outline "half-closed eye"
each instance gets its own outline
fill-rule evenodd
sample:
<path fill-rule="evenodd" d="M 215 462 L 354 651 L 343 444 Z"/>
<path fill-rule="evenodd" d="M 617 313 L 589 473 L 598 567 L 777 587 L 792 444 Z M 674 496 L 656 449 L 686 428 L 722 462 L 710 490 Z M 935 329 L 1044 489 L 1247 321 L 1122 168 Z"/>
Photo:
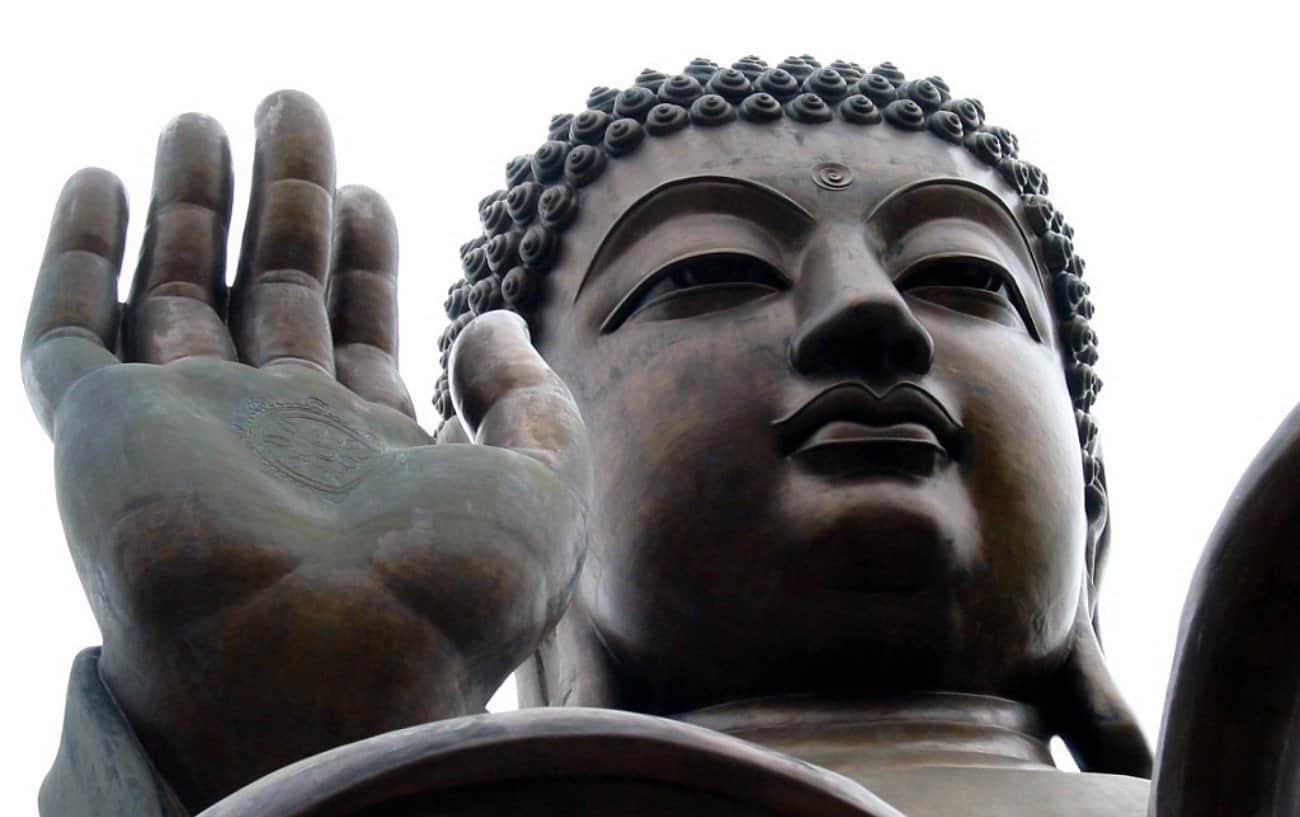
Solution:
<path fill-rule="evenodd" d="M 725 310 L 789 288 L 789 279 L 769 262 L 743 252 L 725 251 L 698 254 L 671 262 L 645 278 L 622 300 L 602 326 L 602 332 L 612 332 L 628 319 L 661 321 L 679 319 Z"/>
<path fill-rule="evenodd" d="M 1030 324 L 1023 301 L 1008 271 L 996 262 L 984 257 L 955 254 L 929 257 L 916 262 L 896 279 L 898 289 L 910 296 L 954 311 L 1027 331 Z"/>

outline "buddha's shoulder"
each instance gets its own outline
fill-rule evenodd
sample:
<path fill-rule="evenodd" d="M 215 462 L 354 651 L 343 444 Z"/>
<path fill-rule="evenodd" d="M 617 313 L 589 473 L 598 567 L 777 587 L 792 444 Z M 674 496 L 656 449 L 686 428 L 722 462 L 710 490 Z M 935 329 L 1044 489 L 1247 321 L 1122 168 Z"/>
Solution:
<path fill-rule="evenodd" d="M 388 733 L 309 758 L 263 778 L 205 811 L 202 817 L 296 817 L 300 815 L 438 815 L 442 817 L 512 814 L 518 817 L 608 815 L 638 817 L 668 813 L 685 817 L 896 817 L 901 813 L 886 802 L 890 795 L 874 792 L 843 776 L 717 732 L 662 718 L 599 709 L 553 708 L 460 718 Z M 923 814 L 907 811 L 907 817 L 972 814 L 971 804 L 979 803 L 978 813 L 1001 817 L 1137 817 L 1143 812 L 1136 785 L 1108 776 L 1020 773 L 1010 770 L 958 770 L 969 779 L 968 795 L 953 797 L 951 810 L 937 801 Z M 1097 807 L 1085 811 L 1019 810 L 1036 798 L 1058 803 L 1085 800 Z M 907 789 L 907 774 L 880 781 L 887 789 Z M 914 785 L 933 787 L 935 781 L 918 774 Z M 998 792 L 1005 786 L 1021 789 L 1020 797 Z"/>

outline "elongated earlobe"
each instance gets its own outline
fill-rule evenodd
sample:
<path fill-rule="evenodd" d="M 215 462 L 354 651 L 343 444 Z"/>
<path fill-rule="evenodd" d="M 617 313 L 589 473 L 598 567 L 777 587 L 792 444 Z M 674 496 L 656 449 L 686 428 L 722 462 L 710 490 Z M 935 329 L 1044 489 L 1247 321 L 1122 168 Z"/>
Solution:
<path fill-rule="evenodd" d="M 1070 655 L 1060 671 L 1045 703 L 1049 723 L 1065 742 L 1081 771 L 1127 775 L 1145 778 L 1151 777 L 1153 760 L 1149 745 L 1128 705 L 1123 699 L 1106 665 L 1093 623 L 1088 592 L 1083 592 L 1073 632 L 1073 645 Z"/>
<path fill-rule="evenodd" d="M 515 670 L 515 676 L 520 708 L 547 706 L 579 706 L 637 710 L 637 704 L 629 698 L 618 682 L 618 673 L 614 662 L 595 632 L 595 627 L 580 600 L 575 598 L 555 628 L 544 636 L 533 655 Z"/>

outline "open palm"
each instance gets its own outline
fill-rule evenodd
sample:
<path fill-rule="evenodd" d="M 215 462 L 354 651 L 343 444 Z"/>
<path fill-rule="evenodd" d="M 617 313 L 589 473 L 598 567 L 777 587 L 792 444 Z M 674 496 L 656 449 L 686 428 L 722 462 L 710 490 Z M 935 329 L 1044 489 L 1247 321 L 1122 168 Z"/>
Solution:
<path fill-rule="evenodd" d="M 60 507 L 73 556 L 105 639 L 100 671 L 148 750 L 192 809 L 295 759 L 388 729 L 476 711 L 562 612 L 581 559 L 580 531 L 590 473 L 582 426 L 569 394 L 530 347 L 522 320 L 502 312 L 485 316 L 467 328 L 452 355 L 461 414 L 484 445 L 436 445 L 418 425 L 396 366 L 396 232 L 388 207 L 364 187 L 335 191 L 332 143 L 325 117 L 309 97 L 282 91 L 260 106 L 252 198 L 238 276 L 227 298 L 224 258 L 233 184 L 227 140 L 215 121 L 188 114 L 163 132 L 141 258 L 128 305 L 115 302 L 126 224 L 125 195 L 107 171 L 85 170 L 71 178 L 59 201 L 27 328 L 22 371 L 34 408 L 55 441 Z"/>

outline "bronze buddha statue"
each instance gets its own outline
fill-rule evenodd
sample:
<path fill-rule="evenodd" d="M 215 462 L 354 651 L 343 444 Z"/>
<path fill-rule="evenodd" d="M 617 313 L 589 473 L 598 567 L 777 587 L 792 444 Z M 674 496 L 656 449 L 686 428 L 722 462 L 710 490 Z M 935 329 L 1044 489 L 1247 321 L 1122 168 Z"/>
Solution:
<path fill-rule="evenodd" d="M 1096 588 L 1109 537 L 1105 481 L 1092 405 L 1100 385 L 1083 263 L 1039 169 L 1020 158 L 1016 138 L 936 77 L 909 81 L 897 68 L 790 58 L 775 68 L 749 56 L 727 68 L 699 59 L 673 77 L 648 70 L 629 89 L 594 88 L 583 113 L 553 119 L 548 142 L 507 164 L 506 187 L 479 203 L 484 234 L 461 248 L 464 278 L 451 288 L 436 405 L 446 420 L 434 436 L 421 431 L 396 367 L 396 228 L 383 199 L 364 187 L 335 190 L 331 136 L 322 111 L 305 95 L 282 91 L 260 106 L 253 190 L 238 277 L 227 293 L 224 251 L 233 190 L 229 150 L 216 122 L 187 114 L 163 133 L 139 269 L 125 309 L 115 303 L 127 212 L 119 183 L 103 170 L 75 175 L 59 202 L 24 344 L 24 381 L 55 441 L 61 513 L 105 646 L 76 664 L 63 747 L 41 799 L 47 817 L 125 804 L 139 814 L 575 814 L 600 813 L 1135 815 L 1145 812 L 1153 757 L 1106 669 L 1096 633 Z M 1219 804 L 1284 811 L 1296 801 L 1290 720 L 1298 679 L 1277 638 L 1242 634 L 1296 621 L 1289 576 L 1295 422 L 1287 421 L 1226 513 L 1188 612 L 1159 761 L 1153 814 L 1212 814 Z M 491 692 L 515 669 L 525 712 L 479 716 Z M 1064 738 L 1084 773 L 1056 771 L 1046 747 L 1052 734 Z M 1223 700 L 1241 664 L 1260 671 L 1249 701 Z M 1271 749 L 1224 759 L 1213 741 Z"/>

